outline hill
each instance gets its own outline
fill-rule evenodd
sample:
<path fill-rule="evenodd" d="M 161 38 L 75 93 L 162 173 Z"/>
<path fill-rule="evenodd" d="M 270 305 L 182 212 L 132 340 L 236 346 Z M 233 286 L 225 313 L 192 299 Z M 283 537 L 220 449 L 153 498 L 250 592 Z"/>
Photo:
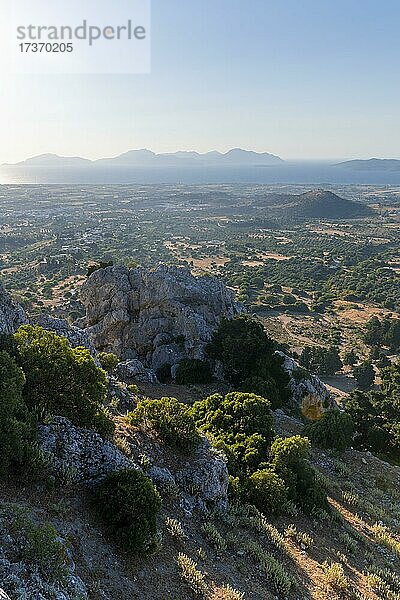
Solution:
<path fill-rule="evenodd" d="M 290 203 L 285 205 L 283 209 L 288 216 L 300 219 L 326 219 L 330 220 L 343 219 L 349 219 L 368 216 L 374 213 L 369 207 L 357 202 L 343 198 L 329 191 L 321 190 L 313 190 L 292 198 Z"/>
<path fill-rule="evenodd" d="M 394 159 L 380 159 L 372 158 L 367 160 L 352 160 L 339 163 L 334 166 L 338 167 L 343 168 L 351 170 L 362 171 L 387 171 L 391 172 L 396 171 L 400 171 L 400 160 Z"/>
<path fill-rule="evenodd" d="M 37 598 L 44 600 L 267 600 L 397 600 L 400 587 L 398 568 L 400 545 L 398 530 L 400 470 L 370 454 L 350 448 L 351 435 L 344 446 L 324 450 L 304 437 L 305 429 L 305 414 L 335 414 L 336 429 L 327 437 L 341 440 L 340 413 L 324 384 L 274 347 L 260 323 L 242 314 L 231 295 L 216 278 L 194 278 L 188 270 L 162 266 L 155 271 L 110 267 L 95 270 L 86 281 L 83 298 L 87 310 L 85 330 L 48 316 L 39 327 L 26 326 L 27 316 L 0 286 L 0 333 L 14 335 L 0 337 L 0 446 L 4 463 L 0 479 L 0 599 Z M 255 367 L 261 369 L 254 385 L 267 384 L 270 396 L 282 402 L 273 412 L 269 401 L 255 393 L 231 392 L 234 379 Z M 185 361 L 185 376 L 197 377 L 201 361 L 193 356 L 221 360 L 209 382 L 178 384 L 178 370 Z M 164 364 L 154 373 L 162 358 L 170 360 L 168 375 Z M 121 352 L 125 361 L 99 350 Z M 274 385 L 275 378 L 286 384 L 286 392 Z M 214 328 L 219 314 L 229 317 Z M 135 539 L 136 546 L 123 545 L 125 539 Z M 142 531 L 148 532 L 140 546 L 137 541 Z M 9 464 L 16 468 L 3 475 Z"/>

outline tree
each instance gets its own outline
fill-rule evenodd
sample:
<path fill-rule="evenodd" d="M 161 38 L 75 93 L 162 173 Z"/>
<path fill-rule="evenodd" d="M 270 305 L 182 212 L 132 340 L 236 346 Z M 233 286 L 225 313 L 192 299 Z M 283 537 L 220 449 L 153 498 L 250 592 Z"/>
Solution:
<path fill-rule="evenodd" d="M 343 364 L 346 365 L 353 366 L 357 363 L 359 359 L 357 355 L 354 350 L 352 350 L 345 353 L 343 359 Z"/>
<path fill-rule="evenodd" d="M 341 412 L 338 410 L 330 410 L 325 412 L 319 420 L 306 425 L 303 431 L 303 435 L 309 438 L 312 443 L 322 448 L 337 449 L 335 450 L 343 451 L 351 445 L 352 441 L 354 427 L 351 417 L 346 413 Z"/>
<path fill-rule="evenodd" d="M 6 352 L 0 350 L 0 453 L 1 457 L 0 474 L 4 475 L 13 470 L 22 468 L 29 452 L 29 446 L 34 437 L 34 430 L 33 423 L 23 399 L 23 391 L 25 383 L 25 377 L 23 372 L 12 357 Z"/>
<path fill-rule="evenodd" d="M 362 390 L 367 390 L 371 388 L 374 382 L 375 378 L 375 372 L 372 364 L 368 362 L 363 362 L 362 364 L 354 368 L 353 373 L 356 380 L 358 388 Z"/>
<path fill-rule="evenodd" d="M 366 391 L 356 390 L 350 396 L 346 404 L 346 411 L 352 418 L 357 434 L 355 438 L 355 442 L 359 448 L 367 449 L 392 456 L 398 460 L 400 456 L 400 438 L 399 434 L 400 412 L 400 364 L 394 364 L 389 367 L 383 369 L 381 373 L 382 384 L 380 391 Z"/>
<path fill-rule="evenodd" d="M 246 315 L 242 315 L 231 320 L 222 320 L 206 350 L 209 357 L 222 362 L 226 378 L 236 387 L 248 392 L 256 392 L 261 389 L 265 390 L 274 407 L 282 406 L 289 396 L 288 386 L 289 378 L 282 367 L 283 360 L 281 356 L 275 353 L 277 346 L 266 334 L 260 322 Z"/>
<path fill-rule="evenodd" d="M 96 425 L 97 416 L 101 412 L 106 393 L 106 380 L 104 371 L 98 368 L 88 350 L 82 347 L 72 348 L 66 338 L 61 337 L 38 326 L 24 325 L 13 335 L 17 346 L 16 360 L 25 374 L 26 382 L 23 393 L 24 399 L 29 408 L 36 411 L 40 414 L 47 413 L 65 416 L 78 426 L 91 427 Z"/>

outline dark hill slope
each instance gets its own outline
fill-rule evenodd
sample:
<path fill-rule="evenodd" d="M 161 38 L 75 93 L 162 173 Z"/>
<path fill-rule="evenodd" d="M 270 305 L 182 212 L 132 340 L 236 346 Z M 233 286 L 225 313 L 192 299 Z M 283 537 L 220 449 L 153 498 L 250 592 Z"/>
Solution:
<path fill-rule="evenodd" d="M 349 219 L 369 216 L 374 212 L 367 206 L 357 202 L 343 198 L 329 191 L 319 190 L 313 190 L 297 196 L 292 196 L 292 203 L 284 205 L 284 209 L 288 217 L 293 217 L 303 219 Z"/>

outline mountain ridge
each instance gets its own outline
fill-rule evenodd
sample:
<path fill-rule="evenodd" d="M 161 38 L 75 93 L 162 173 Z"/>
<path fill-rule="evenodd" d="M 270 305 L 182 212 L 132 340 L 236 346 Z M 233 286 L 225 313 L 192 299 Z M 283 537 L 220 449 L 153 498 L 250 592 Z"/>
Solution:
<path fill-rule="evenodd" d="M 128 151 L 113 157 L 108 157 L 92 160 L 76 156 L 70 157 L 49 153 L 38 155 L 16 163 L 3 163 L 1 167 L 18 167 L 29 166 L 38 167 L 103 166 L 181 166 L 198 164 L 210 166 L 222 164 L 236 166 L 241 165 L 266 166 L 284 163 L 283 159 L 276 155 L 266 152 L 260 153 L 239 148 L 234 148 L 224 153 L 213 151 L 202 153 L 191 151 L 178 151 L 170 153 L 156 153 L 147 149 L 137 149 Z"/>

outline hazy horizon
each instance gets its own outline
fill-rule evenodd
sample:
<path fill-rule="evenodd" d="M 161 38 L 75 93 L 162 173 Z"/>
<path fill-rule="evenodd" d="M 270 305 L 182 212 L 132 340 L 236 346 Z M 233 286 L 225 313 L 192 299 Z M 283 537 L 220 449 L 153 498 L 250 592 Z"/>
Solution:
<path fill-rule="evenodd" d="M 134 148 L 150 148 L 156 152 L 227 150 L 236 147 L 269 152 L 288 160 L 342 160 L 360 158 L 394 158 L 399 156 L 400 121 L 398 108 L 399 82 L 396 76 L 400 54 L 397 31 L 400 14 L 400 5 L 396 0 L 352 2 L 346 0 L 324 3 L 315 0 L 274 2 L 270 0 L 253 0 L 245 5 L 239 0 L 226 0 L 183 3 L 179 0 L 152 0 L 152 72 L 147 75 L 43 75 L 10 76 L 3 73 L 0 94 L 0 128 L 4 144 L 0 149 L 0 163 L 13 163 L 44 153 L 95 158 L 117 155 Z"/>

